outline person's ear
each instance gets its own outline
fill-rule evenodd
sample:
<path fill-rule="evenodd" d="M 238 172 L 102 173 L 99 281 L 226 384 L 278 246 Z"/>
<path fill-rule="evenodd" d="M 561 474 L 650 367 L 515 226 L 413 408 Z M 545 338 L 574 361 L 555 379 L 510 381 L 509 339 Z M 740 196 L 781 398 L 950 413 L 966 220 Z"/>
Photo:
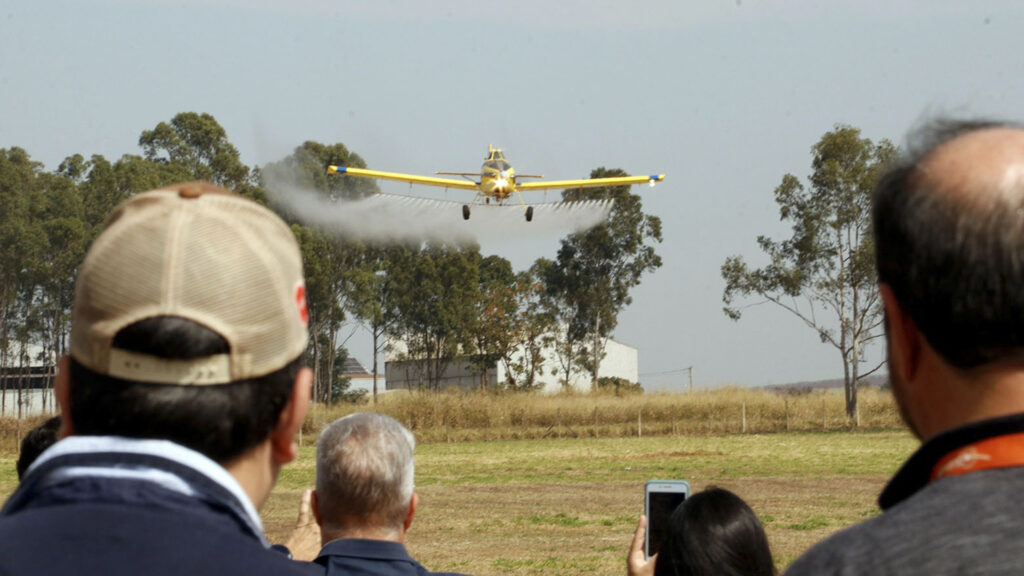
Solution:
<path fill-rule="evenodd" d="M 885 310 L 887 323 L 889 352 L 889 371 L 897 372 L 897 376 L 904 382 L 910 382 L 915 378 L 921 365 L 922 343 L 922 336 L 913 320 L 906 312 L 895 296 L 889 284 L 881 283 L 879 289 Z"/>
<path fill-rule="evenodd" d="M 295 438 L 303 423 L 310 403 L 313 372 L 307 367 L 303 367 L 296 377 L 289 400 L 282 411 L 277 426 L 271 433 L 271 447 L 276 460 L 281 463 L 292 462 L 298 456 L 298 445 Z"/>
<path fill-rule="evenodd" d="M 58 438 L 61 439 L 74 435 L 74 429 L 71 414 L 70 388 L 72 384 L 70 378 L 70 357 L 64 354 L 59 361 L 57 373 L 54 382 L 54 388 L 56 399 L 61 411 L 61 424 L 58 430 Z"/>
<path fill-rule="evenodd" d="M 403 524 L 403 532 L 407 532 L 412 524 L 416 509 L 418 505 L 418 494 L 414 492 L 411 497 L 409 507 L 406 518 Z"/>
<path fill-rule="evenodd" d="M 311 492 L 311 509 L 315 520 L 318 525 L 323 528 L 321 513 L 319 506 L 317 491 L 314 488 Z"/>

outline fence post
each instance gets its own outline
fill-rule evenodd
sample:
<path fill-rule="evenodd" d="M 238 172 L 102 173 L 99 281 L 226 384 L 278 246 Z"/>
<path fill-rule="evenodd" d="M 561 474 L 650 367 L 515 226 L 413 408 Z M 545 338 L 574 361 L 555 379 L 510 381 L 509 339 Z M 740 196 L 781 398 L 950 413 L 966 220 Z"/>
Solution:
<path fill-rule="evenodd" d="M 747 431 L 746 407 L 746 403 L 744 399 L 742 402 L 741 414 L 742 424 L 742 433 L 746 433 Z"/>
<path fill-rule="evenodd" d="M 642 408 L 638 408 L 638 438 L 642 437 Z"/>

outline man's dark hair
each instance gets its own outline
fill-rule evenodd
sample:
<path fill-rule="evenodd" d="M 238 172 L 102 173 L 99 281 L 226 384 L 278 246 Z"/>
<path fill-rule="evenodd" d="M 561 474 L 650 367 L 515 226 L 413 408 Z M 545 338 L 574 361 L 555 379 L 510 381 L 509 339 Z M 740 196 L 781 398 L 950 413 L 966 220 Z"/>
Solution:
<path fill-rule="evenodd" d="M 775 570 L 767 538 L 759 519 L 750 507 L 734 493 L 720 488 L 711 487 L 686 499 L 672 514 L 667 534 L 655 564 L 655 576 L 774 576 Z"/>
<path fill-rule="evenodd" d="M 43 452 L 57 441 L 61 420 L 60 415 L 48 419 L 28 432 L 21 442 L 19 455 L 16 466 L 19 481 L 23 479 L 27 470 Z"/>
<path fill-rule="evenodd" d="M 956 138 L 976 131 L 999 128 L 1022 129 L 1021 125 L 987 120 L 936 120 L 914 132 L 910 138 L 909 152 L 886 171 L 876 186 L 873 198 L 874 238 L 879 281 L 887 284 L 930 344 L 949 364 L 966 369 L 997 361 L 1024 361 L 1024 190 L 982 191 L 978 194 L 951 194 L 949 190 L 934 190 L 934 179 L 921 171 L 921 165 L 936 149 Z"/>
<path fill-rule="evenodd" d="M 135 382 L 99 374 L 72 360 L 70 414 L 76 435 L 115 435 L 136 438 L 169 440 L 199 452 L 219 463 L 228 462 L 264 440 L 278 423 L 282 411 L 289 399 L 295 379 L 301 367 L 301 356 L 278 370 L 262 377 L 220 385 L 188 386 Z M 168 359 L 190 359 L 228 353 L 228 344 L 221 336 L 205 327 L 178 317 L 163 316 L 143 320 L 124 328 L 115 337 L 113 347 Z"/>

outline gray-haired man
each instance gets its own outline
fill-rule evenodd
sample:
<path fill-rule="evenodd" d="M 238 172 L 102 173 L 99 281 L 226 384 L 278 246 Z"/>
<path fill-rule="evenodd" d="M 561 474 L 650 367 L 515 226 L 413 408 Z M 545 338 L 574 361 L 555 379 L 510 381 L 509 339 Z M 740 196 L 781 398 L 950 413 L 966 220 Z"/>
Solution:
<path fill-rule="evenodd" d="M 317 480 L 311 503 L 314 516 L 321 528 L 323 548 L 316 560 L 331 574 L 424 575 L 431 573 L 410 556 L 404 546 L 405 536 L 412 522 L 419 499 L 414 490 L 414 436 L 394 418 L 374 413 L 356 413 L 335 421 L 322 432 L 317 444 Z"/>

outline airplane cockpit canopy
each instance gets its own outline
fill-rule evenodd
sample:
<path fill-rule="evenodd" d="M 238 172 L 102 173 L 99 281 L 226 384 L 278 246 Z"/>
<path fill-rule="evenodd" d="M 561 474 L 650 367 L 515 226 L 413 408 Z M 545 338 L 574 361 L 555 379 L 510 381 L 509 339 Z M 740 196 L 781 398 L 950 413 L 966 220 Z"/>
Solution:
<path fill-rule="evenodd" d="M 511 169 L 511 164 L 500 157 L 496 159 L 490 159 L 485 162 L 484 167 L 491 169 L 498 171 L 506 171 Z"/>
<path fill-rule="evenodd" d="M 492 149 L 487 160 L 504 160 L 504 158 L 502 150 L 496 149 Z"/>

